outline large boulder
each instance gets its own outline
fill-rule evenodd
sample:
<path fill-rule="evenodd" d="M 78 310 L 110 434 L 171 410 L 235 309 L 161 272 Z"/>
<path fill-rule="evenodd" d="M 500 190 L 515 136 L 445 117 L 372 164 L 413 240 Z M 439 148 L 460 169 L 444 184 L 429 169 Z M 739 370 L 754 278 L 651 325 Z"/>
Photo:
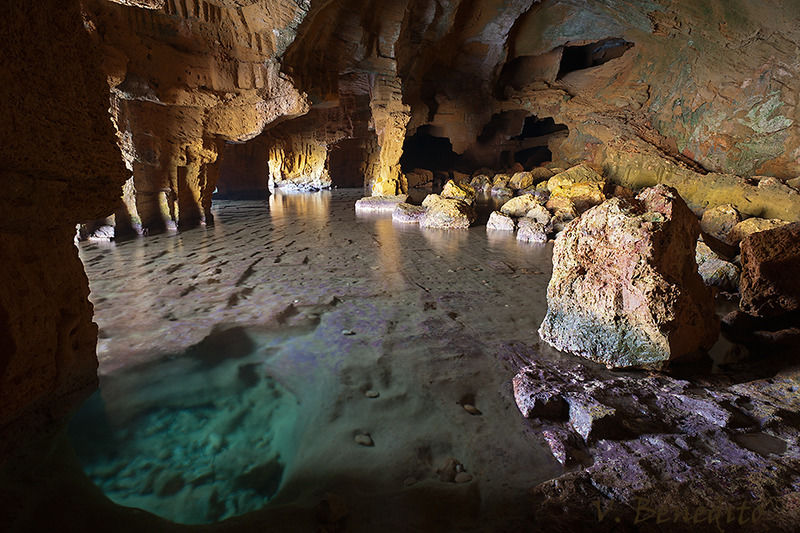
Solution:
<path fill-rule="evenodd" d="M 695 246 L 700 230 L 697 219 L 674 189 L 659 185 L 642 191 L 633 201 L 615 197 L 588 211 L 568 226 L 555 243 L 553 260 L 554 268 L 547 295 L 548 311 L 539 331 L 541 338 L 558 349 L 583 356 L 611 367 L 661 368 L 671 361 L 711 347 L 720 333 L 711 292 L 700 279 L 695 261 Z"/>
<path fill-rule="evenodd" d="M 475 221 L 476 217 L 474 208 L 469 204 L 461 200 L 444 198 L 435 194 L 431 194 L 426 197 L 422 204 L 427 210 L 420 220 L 420 227 L 426 228 L 449 229 L 466 229 Z"/>
<path fill-rule="evenodd" d="M 794 223 L 770 230 L 751 234 L 741 242 L 741 253 L 742 273 L 740 281 L 741 300 L 740 305 L 741 309 L 751 315 L 769 317 L 800 310 L 800 223 Z"/>

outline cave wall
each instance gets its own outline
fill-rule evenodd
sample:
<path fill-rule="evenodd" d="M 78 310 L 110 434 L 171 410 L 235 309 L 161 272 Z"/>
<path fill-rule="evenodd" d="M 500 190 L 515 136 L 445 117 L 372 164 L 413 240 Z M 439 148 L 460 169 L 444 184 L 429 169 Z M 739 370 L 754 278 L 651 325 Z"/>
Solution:
<path fill-rule="evenodd" d="M 86 28 L 79 2 L 70 0 L 43 0 L 7 4 L 0 26 L 4 54 L 0 54 L 0 78 L 4 97 L 0 108 L 0 172 L 6 191 L 0 198 L 0 274 L 5 281 L 0 287 L 0 425 L 3 437 L 0 441 L 0 456 L 20 432 L 36 429 L 37 425 L 66 410 L 95 387 L 97 361 L 94 353 L 98 327 L 93 323 L 88 284 L 73 239 L 77 222 L 110 215 L 120 200 L 125 171 L 108 113 L 110 93 L 101 69 L 97 36 Z"/>

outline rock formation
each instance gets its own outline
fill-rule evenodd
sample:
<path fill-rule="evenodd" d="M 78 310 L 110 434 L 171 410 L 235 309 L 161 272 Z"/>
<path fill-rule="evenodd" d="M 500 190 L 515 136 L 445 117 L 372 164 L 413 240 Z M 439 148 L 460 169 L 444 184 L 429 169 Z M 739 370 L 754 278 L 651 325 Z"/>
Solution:
<path fill-rule="evenodd" d="M 800 310 L 800 222 L 765 231 L 751 234 L 741 242 L 742 264 L 741 287 L 742 298 L 740 306 L 745 312 L 756 316 L 771 317 Z"/>
<path fill-rule="evenodd" d="M 675 190 L 662 186 L 646 189 L 632 202 L 615 198 L 586 212 L 580 219 L 569 225 L 554 247 L 554 269 L 547 293 L 548 311 L 539 331 L 543 340 L 562 350 L 580 355 L 612 367 L 662 367 L 670 361 L 711 347 L 719 332 L 711 296 L 697 272 L 694 249 L 699 232 L 699 223 Z"/>
<path fill-rule="evenodd" d="M 7 189 L 0 202 L 0 273 L 5 281 L 0 288 L 0 426 L 4 438 L 0 439 L 0 457 L 25 431 L 66 412 L 96 387 L 96 353 L 97 326 L 93 323 L 88 284 L 73 241 L 77 222 L 109 216 L 119 204 L 125 171 L 108 114 L 108 90 L 100 63 L 101 52 L 95 32 L 87 32 L 78 1 L 43 0 L 37 3 L 8 5 L 0 25 L 0 37 L 4 42 L 0 73 L 4 94 L 0 124 L 0 173 Z"/>

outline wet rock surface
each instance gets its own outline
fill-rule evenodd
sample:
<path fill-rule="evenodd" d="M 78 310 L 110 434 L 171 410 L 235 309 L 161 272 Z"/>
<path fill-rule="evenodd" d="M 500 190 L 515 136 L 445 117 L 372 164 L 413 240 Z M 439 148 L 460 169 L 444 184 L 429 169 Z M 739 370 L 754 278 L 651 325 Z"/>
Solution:
<path fill-rule="evenodd" d="M 640 366 L 661 367 L 669 361 L 712 346 L 719 332 L 710 291 L 706 288 L 697 272 L 694 249 L 699 230 L 698 221 L 674 189 L 658 186 L 642 191 L 633 203 L 617 197 L 587 212 L 576 222 L 569 225 L 554 247 L 554 272 L 548 287 L 548 312 L 539 330 L 542 339 L 560 349 L 583 356 L 611 367 Z"/>
<path fill-rule="evenodd" d="M 393 195 L 391 196 L 375 196 L 365 197 L 358 200 L 355 205 L 356 212 L 361 213 L 391 213 L 396 209 L 398 205 L 403 203 L 407 200 L 407 195 Z"/>
<path fill-rule="evenodd" d="M 533 489 L 538 512 L 558 518 L 565 526 L 590 521 L 603 530 L 616 524 L 629 524 L 636 519 L 643 528 L 653 528 L 657 511 L 663 517 L 659 531 L 681 531 L 700 513 L 706 523 L 734 531 L 767 528 L 789 531 L 796 512 L 796 490 L 800 482 L 799 420 L 791 412 L 799 406 L 797 366 L 765 380 L 750 368 L 750 379 L 742 382 L 729 376 L 696 376 L 683 379 L 663 374 L 629 373 L 618 375 L 565 361 L 531 360 L 513 379 L 516 402 L 523 416 L 531 418 L 557 461 L 576 469 Z M 582 501 L 586 510 L 564 515 L 560 506 L 579 506 Z M 739 522 L 736 511 L 731 521 L 728 510 L 744 508 L 746 522 Z M 527 358 L 539 358 L 528 349 Z"/>

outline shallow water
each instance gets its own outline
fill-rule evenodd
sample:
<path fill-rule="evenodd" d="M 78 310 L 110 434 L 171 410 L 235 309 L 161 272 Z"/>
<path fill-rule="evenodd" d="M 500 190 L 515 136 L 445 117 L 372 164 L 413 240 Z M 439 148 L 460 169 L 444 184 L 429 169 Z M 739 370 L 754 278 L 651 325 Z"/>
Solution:
<path fill-rule="evenodd" d="M 272 195 L 268 201 L 215 202 L 215 225 L 115 244 L 81 244 L 80 250 L 89 278 L 99 328 L 100 391 L 76 415 L 69 433 L 89 477 L 115 502 L 144 509 L 181 523 L 208 523 L 274 505 L 313 506 L 332 494 L 347 501 L 372 502 L 349 513 L 373 525 L 423 522 L 420 500 L 403 498 L 409 494 L 453 497 L 445 512 L 473 523 L 476 513 L 486 521 L 525 507 L 526 490 L 562 470 L 526 426 L 514 405 L 510 382 L 513 373 L 497 359 L 507 342 L 538 343 L 536 330 L 545 313 L 545 291 L 551 268 L 551 246 L 518 243 L 512 234 L 488 234 L 484 226 L 447 232 L 393 224 L 390 216 L 358 217 L 353 207 L 361 191 L 337 191 L 298 195 Z M 436 471 L 450 458 L 455 458 L 474 479 L 464 485 L 442 481 Z M 356 435 L 368 434 L 375 445 L 367 447 L 353 442 Z M 472 415 L 461 406 L 474 403 L 482 414 Z"/>

